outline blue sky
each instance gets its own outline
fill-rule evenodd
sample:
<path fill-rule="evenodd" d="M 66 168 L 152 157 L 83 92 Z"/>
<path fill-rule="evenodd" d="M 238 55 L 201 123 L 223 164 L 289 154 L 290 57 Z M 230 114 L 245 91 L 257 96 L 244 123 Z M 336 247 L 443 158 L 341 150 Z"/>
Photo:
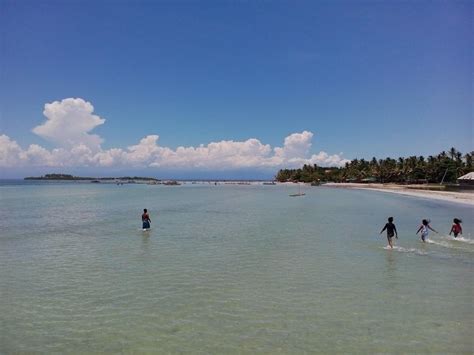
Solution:
<path fill-rule="evenodd" d="M 213 142 L 246 142 L 253 138 L 263 145 L 251 149 L 220 145 L 218 150 L 236 149 L 236 161 L 247 161 L 256 148 L 262 157 L 251 164 L 233 163 L 226 157 L 222 162 L 223 170 L 270 171 L 308 161 L 325 165 L 345 159 L 436 154 L 453 146 L 464 152 L 473 150 L 472 108 L 473 96 L 472 48 L 473 3 L 469 1 L 102 1 L 20 1 L 0 0 L 1 66 L 0 97 L 1 108 L 0 135 L 7 136 L 2 140 L 4 176 L 33 171 L 50 171 L 58 165 L 62 170 L 107 172 L 114 170 L 172 171 L 184 168 L 177 163 L 190 158 L 194 168 L 212 173 L 220 169 L 199 159 L 209 152 L 179 154 L 177 147 L 206 147 Z M 44 105 L 75 97 L 93 105 L 93 113 L 106 121 L 74 135 L 68 146 L 61 138 L 61 130 L 39 134 L 31 131 L 51 119 L 43 115 Z M 110 158 L 105 166 L 96 154 L 138 145 L 146 136 L 156 136 L 145 143 L 155 158 L 146 160 L 137 154 Z M 75 153 L 74 158 L 64 152 L 53 157 L 49 154 L 55 149 L 71 150 L 84 143 L 89 149 L 86 159 Z M 80 119 L 75 108 L 61 119 L 66 126 L 73 127 Z M 100 147 L 81 140 L 88 135 L 100 136 Z M 13 164 L 14 156 L 5 158 L 5 154 L 25 156 L 22 166 Z M 26 153 L 32 143 L 46 149 L 38 154 L 38 149 Z M 153 150 L 157 145 L 168 148 L 168 152 Z M 74 101 L 79 106 L 87 111 L 82 102 Z M 277 155 L 274 148 L 286 151 Z M 330 159 L 318 155 L 325 152 Z"/>

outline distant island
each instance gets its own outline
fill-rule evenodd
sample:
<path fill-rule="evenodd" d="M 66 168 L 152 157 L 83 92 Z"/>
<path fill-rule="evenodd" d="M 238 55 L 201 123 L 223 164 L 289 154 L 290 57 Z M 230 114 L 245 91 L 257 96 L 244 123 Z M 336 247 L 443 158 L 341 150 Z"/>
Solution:
<path fill-rule="evenodd" d="M 422 156 L 399 157 L 398 159 L 389 158 L 377 160 L 374 156 L 371 160 L 355 159 L 347 163 L 341 168 L 334 167 L 330 168 L 320 167 L 316 165 L 306 165 L 298 169 L 279 169 L 275 179 L 280 182 L 301 182 L 317 184 L 324 182 L 385 183 L 405 184 L 448 183 L 455 184 L 458 178 L 474 170 L 472 160 L 474 152 L 463 154 L 452 147 L 448 152 L 444 151 L 434 156 L 430 155 L 426 158 Z"/>
<path fill-rule="evenodd" d="M 103 177 L 99 178 L 95 177 L 79 177 L 67 174 L 45 174 L 44 176 L 36 177 L 25 177 L 24 180 L 56 180 L 79 181 L 113 181 L 117 180 L 124 181 L 160 181 L 159 179 L 148 177 L 140 177 L 136 176 L 132 177 L 127 176 L 125 177 Z"/>

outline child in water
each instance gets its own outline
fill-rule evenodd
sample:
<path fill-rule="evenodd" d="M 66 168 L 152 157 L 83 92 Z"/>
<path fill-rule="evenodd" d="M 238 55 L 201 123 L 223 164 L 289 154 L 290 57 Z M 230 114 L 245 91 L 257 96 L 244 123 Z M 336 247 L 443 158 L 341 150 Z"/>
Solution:
<path fill-rule="evenodd" d="M 380 234 L 382 234 L 384 230 L 387 230 L 387 239 L 389 244 L 392 249 L 393 247 L 392 239 L 394 235 L 398 240 L 398 234 L 396 228 L 396 227 L 393 222 L 393 217 L 389 217 L 388 220 L 388 224 L 387 222 L 381 231 Z"/>
<path fill-rule="evenodd" d="M 430 221 L 426 219 L 423 219 L 421 225 L 416 233 L 417 235 L 421 230 L 421 238 L 424 243 L 428 235 L 430 230 L 434 231 L 435 233 L 439 233 L 435 230 L 429 225 Z"/>
<path fill-rule="evenodd" d="M 454 238 L 458 238 L 456 237 L 460 234 L 462 234 L 462 228 L 461 226 L 462 220 L 458 219 L 459 218 L 454 218 L 452 227 L 450 232 L 449 234 L 450 236 L 452 232 L 454 234 Z"/>
<path fill-rule="evenodd" d="M 144 209 L 144 213 L 142 214 L 142 218 L 143 230 L 147 230 L 151 228 L 150 227 L 151 220 L 148 214 L 147 209 Z"/>

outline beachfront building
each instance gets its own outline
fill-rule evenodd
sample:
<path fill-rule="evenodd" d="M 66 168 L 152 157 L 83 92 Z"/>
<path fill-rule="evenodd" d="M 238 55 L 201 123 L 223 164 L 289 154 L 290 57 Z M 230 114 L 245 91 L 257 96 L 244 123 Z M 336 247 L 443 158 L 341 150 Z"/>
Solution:
<path fill-rule="evenodd" d="M 474 187 L 474 172 L 471 172 L 462 176 L 457 179 L 460 185 L 463 186 L 470 186 Z"/>

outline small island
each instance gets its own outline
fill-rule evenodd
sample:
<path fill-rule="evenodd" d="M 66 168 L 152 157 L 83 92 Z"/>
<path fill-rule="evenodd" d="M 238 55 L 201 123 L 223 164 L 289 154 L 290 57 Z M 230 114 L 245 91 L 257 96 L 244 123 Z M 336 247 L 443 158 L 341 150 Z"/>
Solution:
<path fill-rule="evenodd" d="M 62 174 L 54 173 L 52 174 L 45 174 L 44 176 L 36 177 L 25 177 L 24 180 L 61 181 L 90 181 L 95 183 L 100 182 L 114 182 L 118 181 L 135 182 L 159 182 L 160 180 L 155 178 L 149 177 L 140 177 L 136 176 L 132 177 L 127 176 L 123 177 L 80 177 L 67 174 Z"/>

